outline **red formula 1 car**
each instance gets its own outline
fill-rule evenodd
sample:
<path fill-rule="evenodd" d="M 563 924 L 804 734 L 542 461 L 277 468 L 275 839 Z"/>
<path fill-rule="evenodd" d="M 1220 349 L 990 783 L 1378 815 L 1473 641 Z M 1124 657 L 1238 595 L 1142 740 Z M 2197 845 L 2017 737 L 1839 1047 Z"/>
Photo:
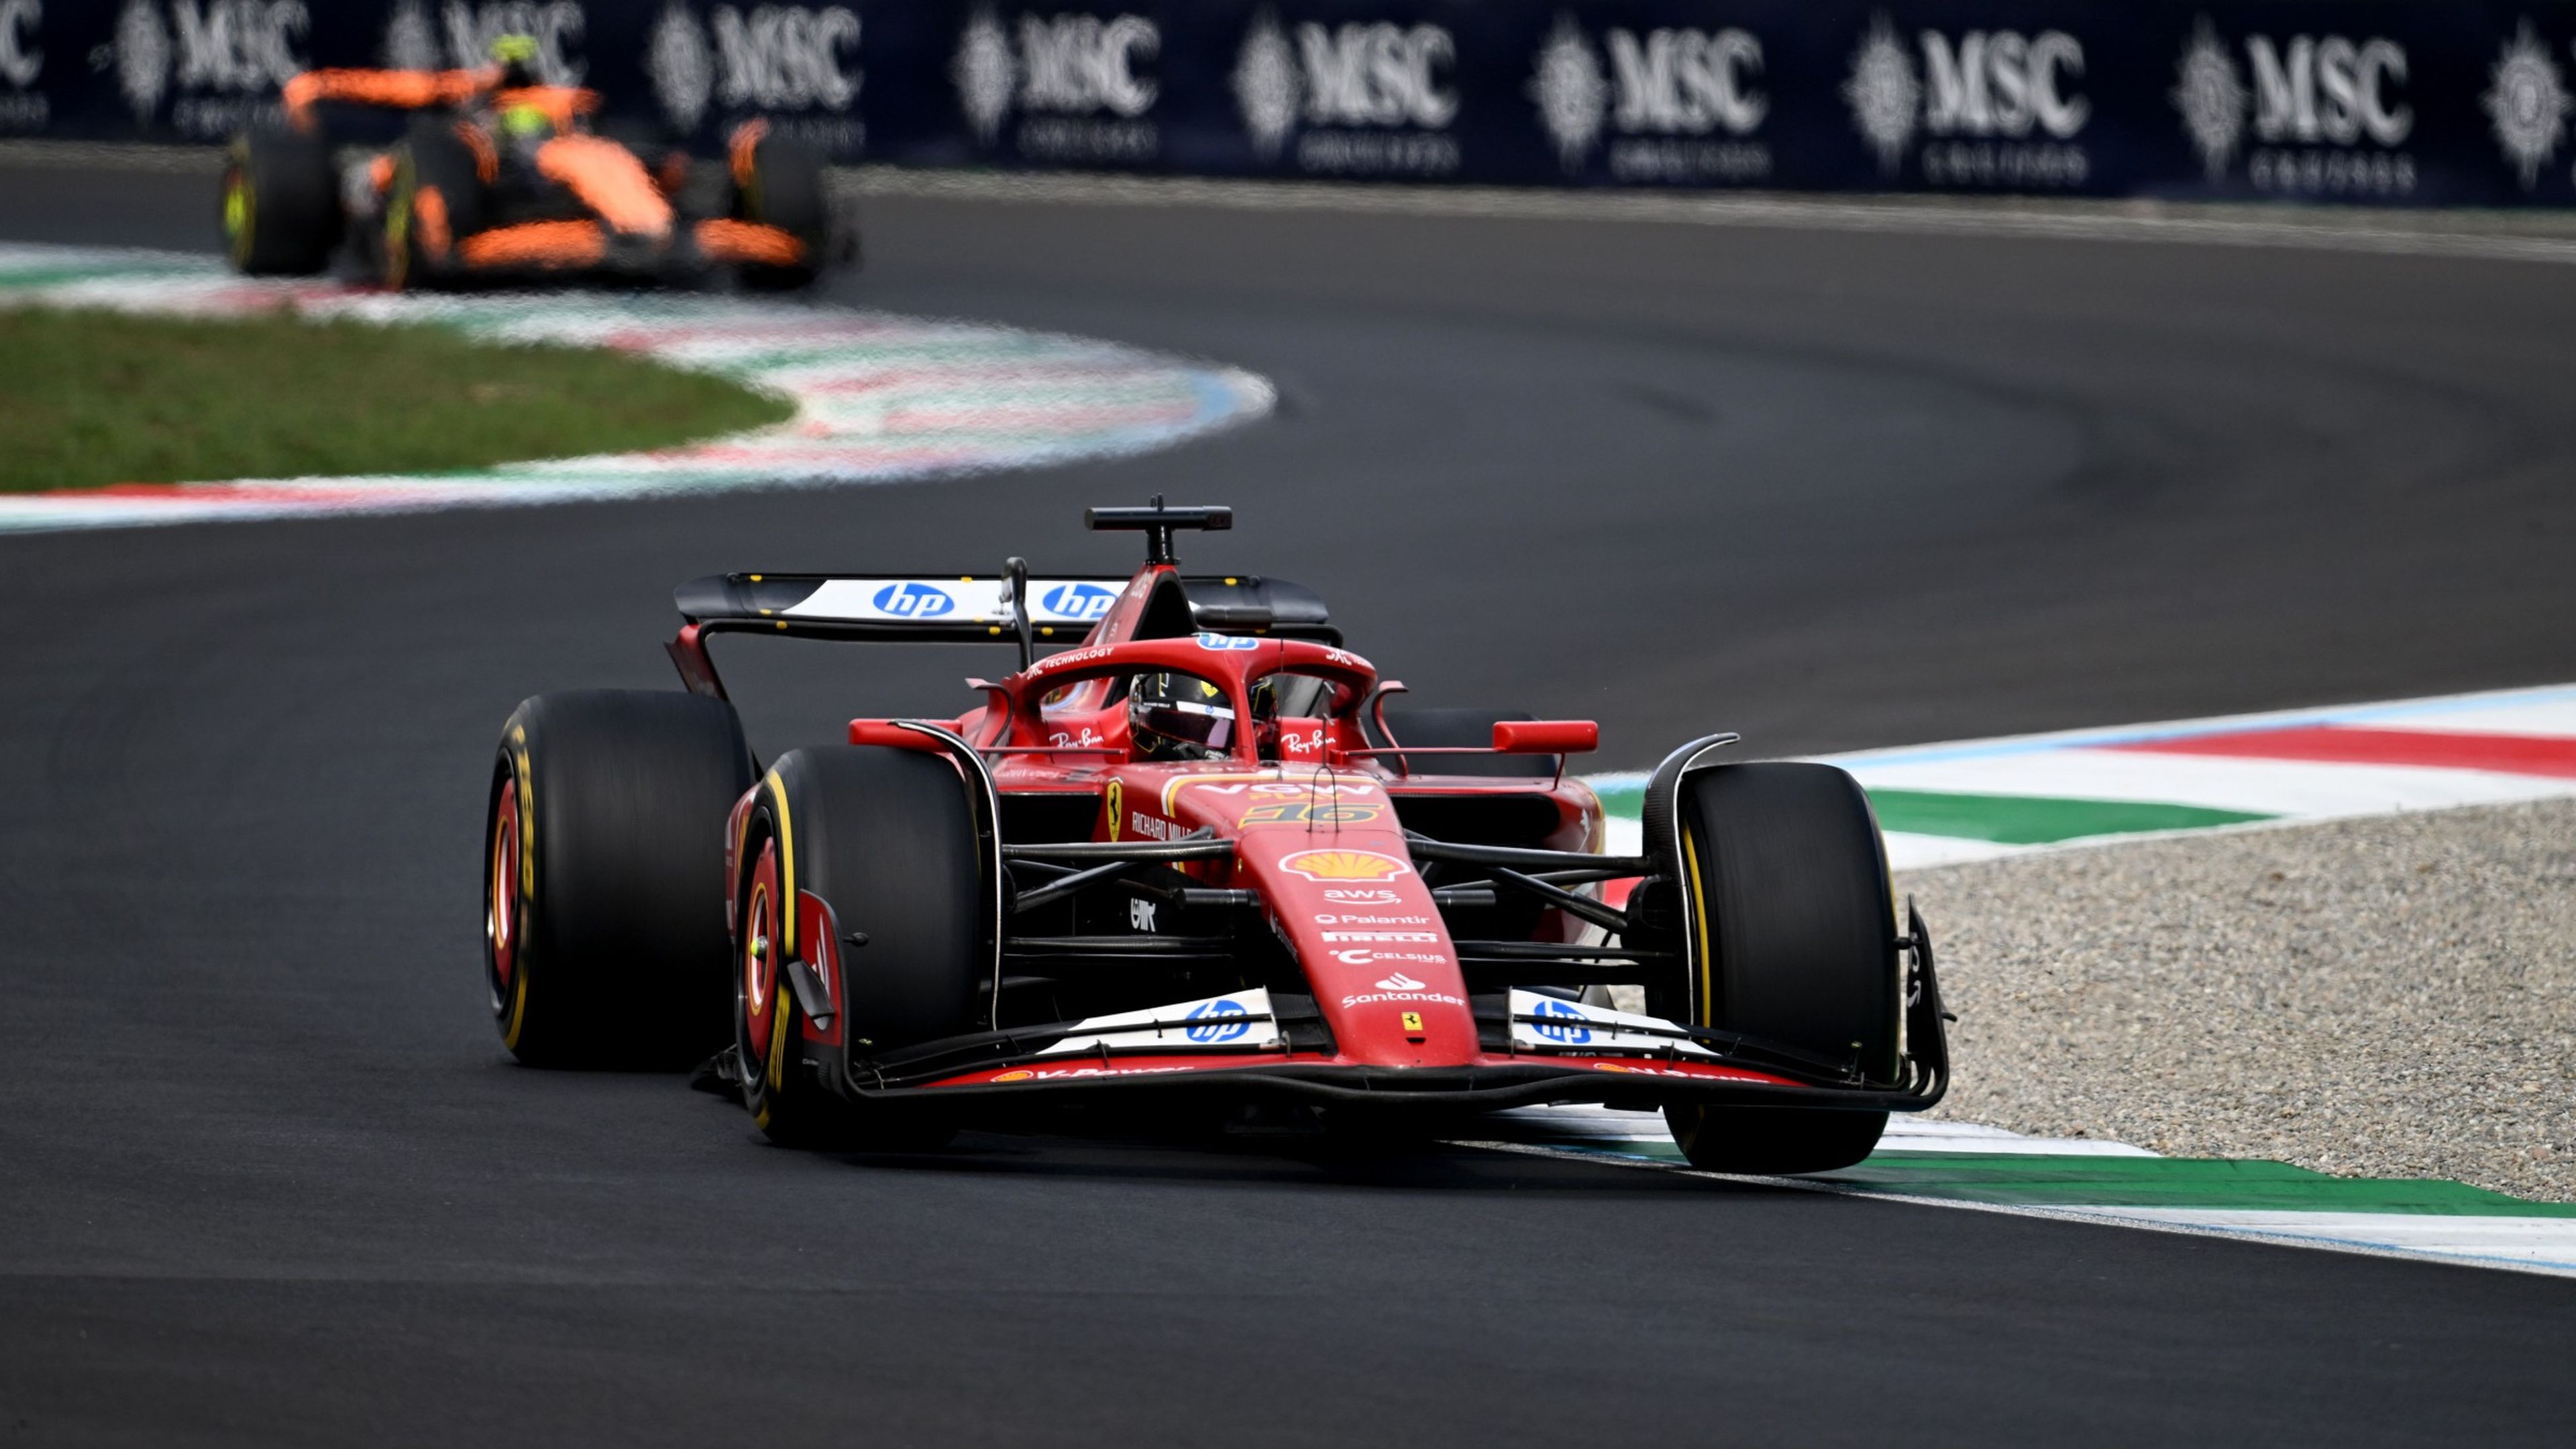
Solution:
<path fill-rule="evenodd" d="M 729 270 L 748 287 L 773 290 L 805 285 L 852 242 L 835 234 L 820 159 L 751 122 L 736 130 L 720 172 L 669 148 L 640 148 L 591 132 L 596 92 L 541 83 L 528 69 L 532 43 L 525 54 L 502 54 L 489 69 L 447 71 L 325 70 L 300 73 L 284 87 L 288 127 L 245 134 L 233 143 L 222 180 L 222 218 L 228 254 L 238 270 L 255 275 L 312 275 L 326 270 L 345 236 L 352 242 L 361 272 L 392 288 L 483 281 L 517 282 L 574 276 L 692 282 Z M 322 122 L 326 112 L 352 107 L 415 113 L 404 138 L 393 147 L 336 158 Z"/>
<path fill-rule="evenodd" d="M 1604 856 L 1602 806 L 1562 761 L 1595 745 L 1594 724 L 1387 709 L 1401 688 L 1343 645 L 1318 597 L 1276 578 L 1180 574 L 1172 532 L 1231 526 L 1228 509 L 1164 507 L 1091 510 L 1091 527 L 1146 531 L 1150 561 L 1130 579 L 1031 578 L 1016 559 L 1001 577 L 727 574 L 682 585 L 673 655 L 689 693 L 593 692 L 537 696 L 508 720 L 492 777 L 486 849 L 487 981 L 504 1042 L 525 1062 L 640 1065 L 723 1049 L 703 1075 L 737 1088 L 764 1131 L 778 1141 L 883 1148 L 935 1145 L 961 1122 L 1001 1123 L 1045 1107 L 1287 1115 L 1383 1125 L 1548 1101 L 1662 1108 L 1693 1163 L 1735 1172 L 1815 1172 L 1860 1161 L 1892 1112 L 1931 1107 L 1947 1087 L 1946 1045 L 1931 944 L 1919 915 L 1895 913 L 1883 845 L 1866 798 L 1848 774 L 1820 764 L 1723 762 L 1729 734 L 1684 744 L 1651 777 L 1640 855 Z M 969 684 L 982 702 L 955 718 L 852 720 L 846 741 L 755 762 L 706 646 L 727 630 L 842 640 L 980 641 L 1018 646 L 1018 672 Z M 1597 886 L 1636 882 L 1616 907 Z"/>

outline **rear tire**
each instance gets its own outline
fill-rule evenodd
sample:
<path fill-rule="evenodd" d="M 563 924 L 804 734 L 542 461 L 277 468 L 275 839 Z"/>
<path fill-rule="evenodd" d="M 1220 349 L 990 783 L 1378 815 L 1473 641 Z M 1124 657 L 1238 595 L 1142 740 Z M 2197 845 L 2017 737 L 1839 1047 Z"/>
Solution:
<path fill-rule="evenodd" d="M 230 264 L 246 275 L 313 275 L 324 271 L 343 233 L 343 217 L 329 150 L 320 138 L 291 131 L 262 130 L 237 137 L 229 150 L 222 180 L 221 217 Z"/>
<path fill-rule="evenodd" d="M 793 266 L 742 265 L 739 276 L 746 289 L 768 291 L 792 290 L 810 285 L 818 278 L 831 243 L 831 215 L 822 162 L 817 154 L 795 143 L 765 136 L 752 144 L 748 178 L 737 178 L 732 213 L 738 219 L 777 227 L 795 237 L 803 248 L 803 259 Z"/>
<path fill-rule="evenodd" d="M 395 174 L 385 200 L 381 249 L 384 284 L 395 291 L 429 284 L 452 267 L 458 245 L 486 225 L 487 196 L 474 151 L 455 130 L 456 122 L 424 116 L 415 121 L 401 146 L 394 152 Z"/>
<path fill-rule="evenodd" d="M 753 783 L 750 753 L 731 705 L 684 694 L 640 691 L 581 691 L 538 696 L 523 703 L 506 724 L 491 783 L 485 840 L 486 977 L 497 1026 L 511 1052 L 527 1065 L 674 1070 L 703 1060 L 726 1040 L 726 929 L 723 827 L 732 806 Z"/>
<path fill-rule="evenodd" d="M 832 1064 L 976 1030 L 987 959 L 985 900 L 973 811 L 956 768 L 940 755 L 881 747 L 830 747 L 793 751 L 778 760 L 753 801 L 736 913 L 736 1041 L 742 1058 L 746 1103 L 767 1135 L 783 1144 L 885 1151 L 928 1150 L 954 1134 L 954 1122 L 899 1101 L 857 1100 L 831 1091 L 802 1065 L 808 1049 Z M 836 1008 L 841 1047 L 803 1043 L 804 1013 L 779 975 L 791 957 L 814 966 Z M 833 942 L 808 941 L 775 929 L 764 952 L 755 946 L 762 897 L 777 901 L 766 919 L 784 923 L 803 892 L 822 898 L 840 934 Z"/>
<path fill-rule="evenodd" d="M 1874 1082 L 1896 1075 L 1902 1002 L 1894 910 L 1882 838 L 1866 796 L 1849 774 L 1830 766 L 1797 763 L 1754 763 L 1716 767 L 1683 779 L 1679 803 L 1687 852 L 1680 888 L 1697 894 L 1704 947 L 1700 1023 L 1859 1065 Z M 1815 1173 L 1855 1165 L 1872 1151 L 1885 1126 L 1885 1111 L 1729 1105 L 1666 1108 L 1675 1139 L 1692 1163 L 1706 1170 L 1758 1174 Z"/>

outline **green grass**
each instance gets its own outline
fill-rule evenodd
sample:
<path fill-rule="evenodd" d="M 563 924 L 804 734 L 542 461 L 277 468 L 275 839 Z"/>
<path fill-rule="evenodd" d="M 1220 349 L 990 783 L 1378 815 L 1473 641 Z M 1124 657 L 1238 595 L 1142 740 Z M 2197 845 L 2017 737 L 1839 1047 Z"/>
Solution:
<path fill-rule="evenodd" d="M 436 325 L 385 326 L 346 320 L 307 320 L 282 312 L 235 320 L 168 318 L 36 307 L 0 309 L 0 492 L 87 488 L 112 484 L 467 470 L 508 462 L 665 447 L 783 421 L 792 407 L 723 380 L 608 351 L 560 346 L 493 345 Z"/>

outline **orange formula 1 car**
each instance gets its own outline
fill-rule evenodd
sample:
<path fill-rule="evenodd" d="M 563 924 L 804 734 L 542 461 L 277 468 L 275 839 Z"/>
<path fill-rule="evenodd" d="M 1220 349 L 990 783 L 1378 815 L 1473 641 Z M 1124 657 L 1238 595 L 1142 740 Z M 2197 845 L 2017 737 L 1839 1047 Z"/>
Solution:
<path fill-rule="evenodd" d="M 344 237 L 352 242 L 363 270 L 394 289 L 482 280 L 521 281 L 572 274 L 686 282 L 732 267 L 745 286 L 772 290 L 806 285 L 818 275 L 835 242 L 819 159 L 750 122 L 735 130 L 721 174 L 677 151 L 651 158 L 591 130 L 600 97 L 587 89 L 546 85 L 533 73 L 534 46 L 503 40 L 489 68 L 450 71 L 318 70 L 296 75 L 283 90 L 289 126 L 240 136 L 233 144 L 223 178 L 222 217 L 231 261 L 246 274 L 312 275 L 325 270 Z M 416 112 L 399 144 L 338 163 L 320 120 L 335 105 Z"/>

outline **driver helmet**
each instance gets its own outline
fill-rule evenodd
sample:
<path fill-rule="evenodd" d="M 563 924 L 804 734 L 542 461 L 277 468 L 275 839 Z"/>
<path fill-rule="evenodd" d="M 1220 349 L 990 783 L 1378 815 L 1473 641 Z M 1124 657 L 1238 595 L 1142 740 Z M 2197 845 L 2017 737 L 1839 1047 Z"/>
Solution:
<path fill-rule="evenodd" d="M 1128 720 L 1130 744 L 1141 759 L 1179 761 L 1221 758 L 1236 738 L 1237 715 L 1222 687 L 1210 681 L 1178 671 L 1156 671 L 1137 676 L 1128 690 Z"/>
<path fill-rule="evenodd" d="M 552 139 L 554 131 L 553 119 L 544 107 L 531 104 L 513 104 L 502 108 L 498 116 L 500 132 L 512 143 L 524 146 L 537 144 Z"/>
<path fill-rule="evenodd" d="M 534 36 L 523 34 L 503 34 L 492 40 L 489 52 L 491 59 L 501 72 L 500 89 L 519 89 L 543 84 L 537 68 L 541 50 Z"/>

